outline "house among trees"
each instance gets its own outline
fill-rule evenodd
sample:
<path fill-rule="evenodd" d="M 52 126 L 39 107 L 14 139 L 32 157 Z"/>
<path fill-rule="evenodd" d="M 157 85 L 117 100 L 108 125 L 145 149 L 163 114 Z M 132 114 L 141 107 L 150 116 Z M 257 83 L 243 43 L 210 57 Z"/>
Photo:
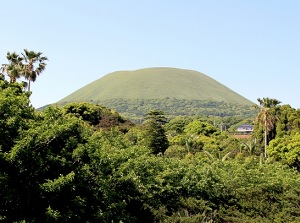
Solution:
<path fill-rule="evenodd" d="M 254 126 L 252 125 L 246 124 L 242 124 L 244 125 L 241 125 L 237 127 L 237 131 L 238 133 L 251 134 L 253 132 Z"/>

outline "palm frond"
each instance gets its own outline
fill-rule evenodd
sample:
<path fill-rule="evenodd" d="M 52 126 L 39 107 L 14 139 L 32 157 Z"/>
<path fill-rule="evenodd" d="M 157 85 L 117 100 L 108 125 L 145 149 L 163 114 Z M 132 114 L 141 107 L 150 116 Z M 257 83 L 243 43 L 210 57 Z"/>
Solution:
<path fill-rule="evenodd" d="M 228 153 L 224 155 L 221 161 L 224 162 L 232 153 L 233 152 L 228 152 Z"/>
<path fill-rule="evenodd" d="M 212 154 L 205 150 L 203 152 L 206 154 L 211 161 L 214 161 L 214 158 Z"/>

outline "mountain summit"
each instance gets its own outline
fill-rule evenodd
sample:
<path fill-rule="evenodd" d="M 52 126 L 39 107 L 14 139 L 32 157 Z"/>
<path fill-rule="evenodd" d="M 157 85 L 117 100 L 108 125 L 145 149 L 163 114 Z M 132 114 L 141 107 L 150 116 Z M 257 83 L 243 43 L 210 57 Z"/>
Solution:
<path fill-rule="evenodd" d="M 59 106 L 72 102 L 90 102 L 102 105 L 115 110 L 125 117 L 135 122 L 142 122 L 146 114 L 151 110 L 162 110 L 169 116 L 212 116 L 227 117 L 231 116 L 250 117 L 255 116 L 251 107 L 254 103 L 245 98 L 217 81 L 202 73 L 191 70 L 172 68 L 164 68 L 149 68 L 130 71 L 119 71 L 108 74 L 76 91 L 58 102 Z"/>
<path fill-rule="evenodd" d="M 215 80 L 204 74 L 196 71 L 183 69 L 171 68 L 148 68 L 131 71 L 119 71 L 108 74 L 76 91 L 58 102 L 59 104 L 74 101 L 100 101 L 114 99 L 155 99 L 172 98 L 190 100 L 204 100 L 231 103 L 236 103 L 242 105 L 249 105 L 253 104 L 252 102 Z"/>

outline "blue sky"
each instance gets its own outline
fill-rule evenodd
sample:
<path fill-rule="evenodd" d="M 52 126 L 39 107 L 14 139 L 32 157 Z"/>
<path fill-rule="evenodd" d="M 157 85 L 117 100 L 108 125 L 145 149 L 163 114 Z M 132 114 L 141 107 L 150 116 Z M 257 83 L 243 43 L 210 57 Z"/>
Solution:
<path fill-rule="evenodd" d="M 183 1 L 175 0 L 113 0 L 59 1 L 31 0 L 25 1 L 1 1 L 0 24 L 1 29 L 0 42 L 0 63 L 7 63 L 6 56 L 7 51 L 20 53 L 25 49 L 43 52 L 49 59 L 46 70 L 32 86 L 33 93 L 31 97 L 32 104 L 37 107 L 56 102 L 76 90 L 108 73 L 120 70 L 132 70 L 150 67 L 174 67 L 199 71 L 215 79 L 253 102 L 258 98 L 267 97 L 275 98 L 295 108 L 300 108 L 300 0 L 187 0 Z"/>

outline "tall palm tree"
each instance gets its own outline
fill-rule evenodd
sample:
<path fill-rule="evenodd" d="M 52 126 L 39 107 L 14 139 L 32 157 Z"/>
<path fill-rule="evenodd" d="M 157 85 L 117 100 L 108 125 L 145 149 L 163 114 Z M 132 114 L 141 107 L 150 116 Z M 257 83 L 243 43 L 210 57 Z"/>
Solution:
<path fill-rule="evenodd" d="M 28 80 L 28 91 L 30 91 L 30 83 L 35 81 L 38 75 L 39 76 L 45 69 L 47 64 L 44 62 L 48 60 L 48 58 L 44 56 L 43 57 L 41 52 L 28 51 L 27 49 L 24 49 L 24 53 L 22 53 L 24 60 L 26 63 L 25 65 L 24 63 L 23 74 L 26 80 Z"/>
<path fill-rule="evenodd" d="M 6 73 L 10 79 L 11 84 L 12 83 L 16 82 L 17 79 L 21 77 L 22 73 L 23 63 L 22 65 L 23 58 L 16 53 L 14 52 L 12 53 L 8 52 L 6 57 L 9 63 L 7 64 L 2 64 L 1 68 L 1 72 L 4 76 L 4 73 Z"/>
<path fill-rule="evenodd" d="M 264 127 L 264 156 L 267 157 L 267 153 L 266 149 L 268 141 L 267 137 L 269 132 L 274 128 L 276 121 L 277 117 L 276 116 L 272 114 L 270 110 L 273 108 L 275 108 L 281 103 L 279 100 L 270 98 L 261 98 L 263 99 L 258 98 L 259 106 L 254 106 L 259 109 L 260 109 L 255 121 L 261 123 Z"/>

